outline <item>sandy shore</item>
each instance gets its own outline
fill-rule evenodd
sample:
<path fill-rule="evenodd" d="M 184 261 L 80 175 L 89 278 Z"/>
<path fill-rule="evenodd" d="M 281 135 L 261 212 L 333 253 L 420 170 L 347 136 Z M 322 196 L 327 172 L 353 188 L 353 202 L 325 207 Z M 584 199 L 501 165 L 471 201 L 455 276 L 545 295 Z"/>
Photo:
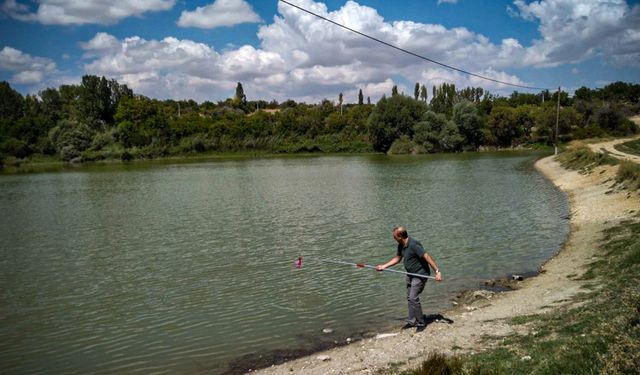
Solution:
<path fill-rule="evenodd" d="M 603 230 L 640 211 L 640 195 L 613 187 L 616 167 L 608 166 L 596 168 L 587 175 L 563 169 L 551 156 L 538 161 L 535 167 L 568 195 L 571 209 L 571 232 L 561 251 L 544 265 L 539 276 L 521 282 L 520 288 L 514 291 L 495 294 L 479 293 L 479 299 L 470 305 L 462 306 L 442 314 L 452 320 L 452 324 L 438 322 L 430 323 L 425 331 L 418 333 L 412 330 L 380 332 L 376 338 L 370 338 L 258 371 L 261 374 L 369 374 L 395 366 L 397 371 L 417 367 L 426 355 L 435 351 L 449 354 L 480 351 L 486 348 L 487 342 L 481 342 L 482 335 L 506 336 L 528 330 L 524 325 L 513 326 L 508 323 L 509 318 L 566 308 L 572 304 L 572 296 L 581 291 L 584 282 L 575 279 L 585 271 L 585 265 L 593 260 Z M 425 305 L 425 312 L 432 313 Z"/>

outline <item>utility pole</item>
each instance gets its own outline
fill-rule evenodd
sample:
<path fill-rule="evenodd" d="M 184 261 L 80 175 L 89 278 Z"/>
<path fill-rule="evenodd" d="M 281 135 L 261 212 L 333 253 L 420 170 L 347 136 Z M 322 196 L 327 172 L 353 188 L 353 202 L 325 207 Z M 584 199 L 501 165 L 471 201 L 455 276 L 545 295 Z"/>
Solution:
<path fill-rule="evenodd" d="M 558 137 L 559 119 L 560 99 L 560 87 L 559 85 L 557 96 L 558 96 L 557 103 L 557 114 L 556 118 L 555 135 L 555 155 L 559 154 L 558 153 L 558 145 L 557 147 L 558 141 Z"/>
<path fill-rule="evenodd" d="M 181 115 L 180 110 L 180 102 L 178 101 L 177 105 L 178 103 L 178 117 L 182 116 Z"/>

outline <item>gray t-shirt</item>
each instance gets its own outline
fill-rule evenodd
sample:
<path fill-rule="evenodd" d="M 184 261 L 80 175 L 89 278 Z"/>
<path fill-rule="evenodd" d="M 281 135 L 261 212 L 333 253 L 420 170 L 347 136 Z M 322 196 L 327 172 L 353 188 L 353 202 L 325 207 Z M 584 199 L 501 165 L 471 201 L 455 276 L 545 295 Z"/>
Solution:
<path fill-rule="evenodd" d="M 425 251 L 420 242 L 410 237 L 406 248 L 402 244 L 398 244 L 397 255 L 402 257 L 404 266 L 407 272 L 411 273 L 415 273 L 423 275 L 430 275 L 430 269 L 428 263 L 424 258 Z"/>

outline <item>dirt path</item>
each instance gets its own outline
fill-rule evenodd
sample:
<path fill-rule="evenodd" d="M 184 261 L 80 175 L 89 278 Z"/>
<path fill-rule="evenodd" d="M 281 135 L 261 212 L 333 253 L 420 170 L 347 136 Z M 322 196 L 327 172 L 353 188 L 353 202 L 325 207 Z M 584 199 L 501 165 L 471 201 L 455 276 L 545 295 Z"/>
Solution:
<path fill-rule="evenodd" d="M 601 152 L 605 150 L 610 154 L 618 158 L 632 161 L 640 164 L 640 156 L 626 153 L 620 151 L 614 148 L 615 145 L 623 143 L 640 138 L 640 135 L 636 135 L 638 136 L 628 138 L 618 139 L 610 141 L 593 144 L 589 144 L 590 149 L 595 152 Z M 630 118 L 633 121 L 640 126 L 640 116 L 637 116 Z"/>

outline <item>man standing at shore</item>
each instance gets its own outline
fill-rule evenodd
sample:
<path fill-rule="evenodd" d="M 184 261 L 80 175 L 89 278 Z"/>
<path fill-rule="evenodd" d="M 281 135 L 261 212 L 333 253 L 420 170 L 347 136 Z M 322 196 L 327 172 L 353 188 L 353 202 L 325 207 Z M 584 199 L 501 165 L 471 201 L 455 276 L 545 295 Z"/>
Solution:
<path fill-rule="evenodd" d="M 398 243 L 397 252 L 395 256 L 385 264 L 376 266 L 377 271 L 381 271 L 398 263 L 402 260 L 407 272 L 428 276 L 431 274 L 429 266 L 435 271 L 435 281 L 442 281 L 441 272 L 433 259 L 424 249 L 420 242 L 410 237 L 404 227 L 394 227 L 392 233 L 394 238 Z M 405 329 L 415 327 L 418 333 L 426 328 L 425 316 L 422 311 L 420 300 L 420 296 L 428 279 L 425 277 L 413 276 L 407 275 L 406 284 L 407 282 L 408 317 L 407 324 L 402 328 Z"/>

